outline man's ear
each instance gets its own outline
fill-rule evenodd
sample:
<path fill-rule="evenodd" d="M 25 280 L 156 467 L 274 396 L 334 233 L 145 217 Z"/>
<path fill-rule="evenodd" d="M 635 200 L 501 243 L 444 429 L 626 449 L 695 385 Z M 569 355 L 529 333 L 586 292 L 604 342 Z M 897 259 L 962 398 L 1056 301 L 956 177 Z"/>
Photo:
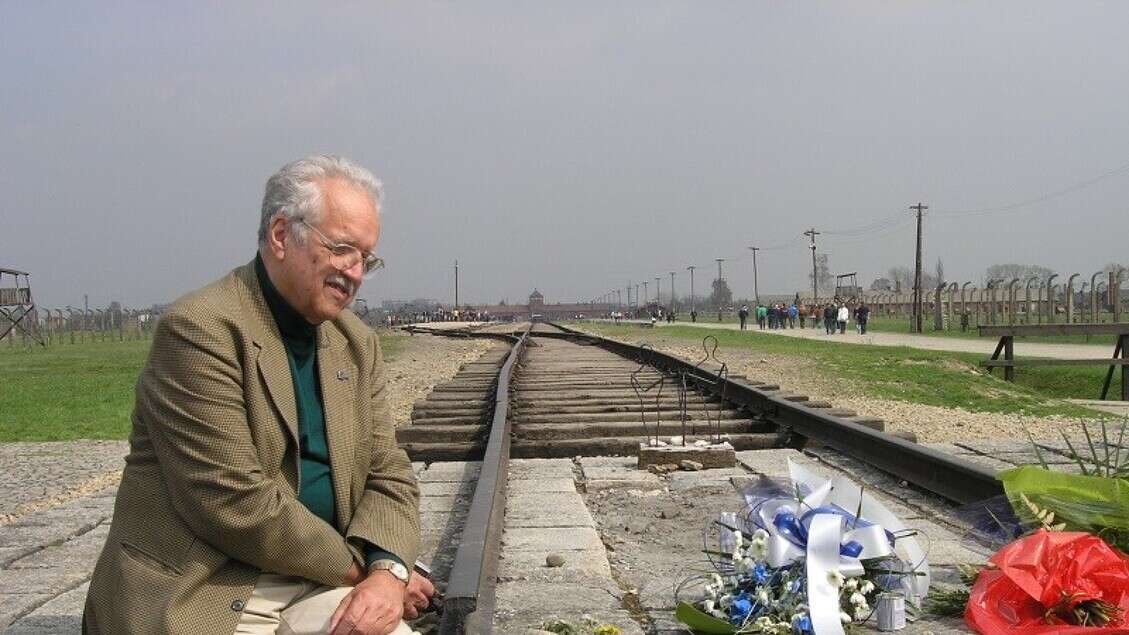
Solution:
<path fill-rule="evenodd" d="M 289 220 L 281 215 L 276 215 L 270 222 L 267 239 L 268 243 L 268 248 L 274 257 L 280 261 L 285 259 L 287 247 L 287 239 L 291 237 L 291 226 Z"/>

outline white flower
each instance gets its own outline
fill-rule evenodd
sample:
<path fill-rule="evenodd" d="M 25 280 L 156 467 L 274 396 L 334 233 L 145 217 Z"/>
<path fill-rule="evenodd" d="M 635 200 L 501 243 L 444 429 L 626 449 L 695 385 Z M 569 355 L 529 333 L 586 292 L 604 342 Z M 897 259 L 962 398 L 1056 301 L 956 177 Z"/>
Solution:
<path fill-rule="evenodd" d="M 759 628 L 763 630 L 769 628 L 772 624 L 772 620 L 767 616 L 761 616 L 755 620 L 754 625 Z"/>
<path fill-rule="evenodd" d="M 864 595 L 858 592 L 854 592 L 850 597 L 849 600 L 851 604 L 858 606 L 867 606 L 867 601 Z"/>
<path fill-rule="evenodd" d="M 868 580 L 863 583 L 860 588 L 860 591 L 865 594 L 868 594 L 874 591 L 875 587 L 873 583 Z"/>
<path fill-rule="evenodd" d="M 714 611 L 715 604 L 712 599 L 708 599 L 703 602 L 702 606 L 704 611 L 708 613 Z"/>
<path fill-rule="evenodd" d="M 720 607 L 727 608 L 732 604 L 732 595 L 727 593 L 723 595 L 718 598 L 718 602 Z"/>
<path fill-rule="evenodd" d="M 855 590 L 858 586 L 858 581 L 853 578 L 846 580 L 845 587 L 848 590 Z"/>
<path fill-rule="evenodd" d="M 767 588 L 761 588 L 757 595 L 757 600 L 760 604 L 765 605 L 769 604 L 770 598 Z"/>
<path fill-rule="evenodd" d="M 753 540 L 763 542 L 768 538 L 769 534 L 765 530 L 758 528 L 753 534 Z"/>
<path fill-rule="evenodd" d="M 845 579 L 843 574 L 838 570 L 830 570 L 827 575 L 827 580 L 832 586 L 836 588 L 840 588 L 843 584 Z"/>
<path fill-rule="evenodd" d="M 754 558 L 758 559 L 763 559 L 767 554 L 767 550 L 765 542 L 755 540 L 748 546 L 747 553 Z"/>
<path fill-rule="evenodd" d="M 746 557 L 739 562 L 738 567 L 739 572 L 743 574 L 747 574 L 752 571 L 755 567 L 756 563 L 752 558 Z"/>
<path fill-rule="evenodd" d="M 851 623 L 852 621 L 851 616 L 846 613 L 841 611 L 840 614 L 840 619 L 842 623 Z"/>
<path fill-rule="evenodd" d="M 741 548 L 744 543 L 743 535 L 739 532 L 734 532 L 734 543 L 736 548 Z"/>
<path fill-rule="evenodd" d="M 719 589 L 723 587 L 723 582 L 721 576 L 715 573 L 714 573 L 711 578 L 713 585 Z"/>
<path fill-rule="evenodd" d="M 859 622 L 863 622 L 869 617 L 870 611 L 869 607 L 861 606 L 855 608 L 854 615 L 854 619 Z"/>

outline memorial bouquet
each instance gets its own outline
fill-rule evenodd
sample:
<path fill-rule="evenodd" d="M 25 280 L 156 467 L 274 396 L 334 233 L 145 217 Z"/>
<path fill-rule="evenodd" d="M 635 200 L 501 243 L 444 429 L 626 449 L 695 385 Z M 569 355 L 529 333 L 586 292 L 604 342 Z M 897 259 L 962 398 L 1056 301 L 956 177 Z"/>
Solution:
<path fill-rule="evenodd" d="M 1060 635 L 1088 633 L 1129 633 L 1129 559 L 1125 554 L 1129 541 L 1129 464 L 1121 459 L 1124 425 L 1114 444 L 1103 424 L 1101 440 L 1095 443 L 1086 427 L 1082 426 L 1090 453 L 1085 462 L 1064 434 L 1067 447 L 1077 462 L 1081 474 L 1070 474 L 1035 466 L 1024 466 L 1000 473 L 1013 516 L 1012 522 L 996 520 L 997 527 L 1011 528 L 1013 540 L 997 552 L 977 577 L 969 592 L 964 614 L 966 622 L 980 633 L 1003 634 Z"/>
<path fill-rule="evenodd" d="M 866 621 L 874 614 L 882 593 L 890 594 L 889 599 L 916 606 L 929 590 L 929 571 L 925 556 L 911 531 L 886 508 L 847 479 L 826 480 L 789 461 L 790 485 L 782 487 L 765 480 L 745 492 L 747 506 L 742 514 L 727 513 L 707 531 L 707 538 L 716 533 L 717 547 L 704 549 L 713 571 L 686 579 L 676 591 L 676 617 L 698 634 L 754 633 L 827 635 L 845 632 L 843 627 Z M 680 597 L 695 591 L 695 598 L 687 602 Z"/>

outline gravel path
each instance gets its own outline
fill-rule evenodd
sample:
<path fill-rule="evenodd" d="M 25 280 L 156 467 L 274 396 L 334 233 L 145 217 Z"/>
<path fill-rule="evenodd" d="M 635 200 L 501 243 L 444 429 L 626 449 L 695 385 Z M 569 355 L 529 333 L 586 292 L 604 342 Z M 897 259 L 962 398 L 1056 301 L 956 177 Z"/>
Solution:
<path fill-rule="evenodd" d="M 415 401 L 423 399 L 435 385 L 454 376 L 463 364 L 477 359 L 488 349 L 500 345 L 491 340 L 467 338 L 461 339 L 420 334 L 412 336 L 398 332 L 388 337 L 400 338 L 402 346 L 393 360 L 386 362 L 389 384 L 390 404 L 397 427 L 410 423 L 412 407 Z M 463 323 L 437 323 L 442 325 Z"/>
<path fill-rule="evenodd" d="M 983 354 L 986 358 L 991 356 L 998 342 L 998 338 L 962 338 L 934 337 L 904 333 L 869 333 L 861 336 L 855 331 L 853 321 L 845 334 L 826 335 L 823 329 L 804 329 L 756 330 L 757 333 L 788 337 L 829 341 L 860 345 L 891 346 L 903 346 L 927 350 L 965 352 Z M 1063 359 L 1090 359 L 1110 357 L 1113 349 L 1108 345 L 1085 344 L 1051 344 L 1023 341 L 1016 341 L 1015 346 L 1016 357 L 1037 357 Z M 696 323 L 680 322 L 670 325 L 661 322 L 656 325 L 660 330 L 667 326 L 688 326 L 701 328 L 739 330 L 739 324 L 700 322 Z"/>

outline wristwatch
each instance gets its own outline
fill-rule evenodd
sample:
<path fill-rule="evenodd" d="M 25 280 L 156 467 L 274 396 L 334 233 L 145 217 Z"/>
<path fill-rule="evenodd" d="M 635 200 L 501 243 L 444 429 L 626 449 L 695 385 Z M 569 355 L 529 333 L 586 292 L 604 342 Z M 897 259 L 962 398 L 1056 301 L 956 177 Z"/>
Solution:
<path fill-rule="evenodd" d="M 409 572 L 405 566 L 396 560 L 388 559 L 380 559 L 373 561 L 368 570 L 371 574 L 372 571 L 384 570 L 388 571 L 399 580 L 406 585 L 409 580 Z"/>

